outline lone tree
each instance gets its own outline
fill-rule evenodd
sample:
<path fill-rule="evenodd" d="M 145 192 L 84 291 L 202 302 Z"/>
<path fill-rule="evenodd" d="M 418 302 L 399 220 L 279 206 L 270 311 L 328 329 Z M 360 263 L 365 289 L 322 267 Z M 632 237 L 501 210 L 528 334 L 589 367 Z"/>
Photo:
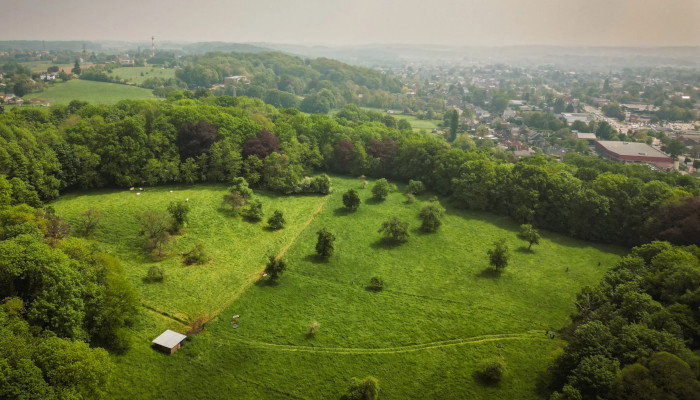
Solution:
<path fill-rule="evenodd" d="M 268 275 L 270 280 L 274 281 L 278 279 L 279 275 L 281 275 L 286 268 L 286 262 L 282 259 L 277 259 L 274 255 L 270 255 L 269 260 L 264 271 Z"/>
<path fill-rule="evenodd" d="M 81 74 L 81 70 L 80 63 L 78 59 L 76 59 L 74 65 L 74 66 L 71 70 L 72 73 L 76 75 L 80 75 Z"/>
<path fill-rule="evenodd" d="M 81 230 L 83 234 L 87 237 L 91 237 L 100 230 L 101 221 L 103 216 L 103 212 L 94 208 L 90 208 L 80 215 L 83 217 L 81 224 Z"/>
<path fill-rule="evenodd" d="M 391 219 L 383 222 L 381 227 L 378 232 L 383 233 L 386 239 L 390 239 L 397 243 L 404 242 L 408 239 L 409 235 L 408 226 L 409 228 L 409 223 L 400 221 L 397 217 L 392 217 Z"/>
<path fill-rule="evenodd" d="M 173 224 L 172 218 L 165 213 L 152 211 L 146 211 L 135 215 L 135 216 L 142 228 L 139 235 L 146 236 L 147 240 L 145 248 L 152 251 L 157 251 L 157 256 L 162 256 L 163 252 L 162 251 L 164 245 L 170 241 L 170 237 L 169 230 Z"/>
<path fill-rule="evenodd" d="M 350 189 L 345 193 L 343 195 L 343 203 L 346 208 L 352 211 L 356 211 L 359 207 L 360 203 L 360 199 L 358 193 L 354 189 Z"/>
<path fill-rule="evenodd" d="M 223 203 L 231 206 L 234 211 L 238 211 L 239 208 L 246 204 L 248 200 L 252 199 L 253 191 L 248 186 L 247 182 L 243 177 L 238 177 L 233 179 L 233 185 L 228 189 L 228 193 L 224 194 Z"/>
<path fill-rule="evenodd" d="M 487 251 L 489 258 L 489 262 L 494 268 L 499 273 L 507 266 L 509 258 L 509 250 L 505 238 L 503 238 L 494 242 L 495 248 Z"/>
<path fill-rule="evenodd" d="M 188 203 L 184 201 L 174 201 L 169 204 L 167 209 L 173 221 L 173 224 L 171 228 L 170 233 L 174 234 L 178 232 L 184 225 L 188 219 L 188 214 L 190 210 Z"/>
<path fill-rule="evenodd" d="M 355 378 L 351 380 L 346 393 L 340 398 L 343 400 L 373 400 L 377 398 L 379 390 L 378 380 L 371 376 L 369 376 L 363 379 Z"/>
<path fill-rule="evenodd" d="M 284 228 L 286 221 L 283 216 L 283 213 L 279 210 L 275 210 L 273 214 L 268 220 L 268 226 L 272 229 L 276 230 Z"/>
<path fill-rule="evenodd" d="M 425 191 L 425 187 L 422 181 L 416 180 L 409 180 L 409 183 L 407 189 L 407 193 L 415 195 L 419 194 Z"/>
<path fill-rule="evenodd" d="M 530 250 L 533 244 L 539 244 L 540 236 L 538 232 L 532 225 L 528 224 L 524 224 L 520 226 L 520 231 L 518 237 L 528 242 L 529 244 L 528 250 Z"/>
<path fill-rule="evenodd" d="M 390 190 L 390 186 L 388 182 L 385 178 L 382 178 L 377 181 L 372 189 L 372 193 L 375 199 L 380 200 L 384 200 L 388 195 Z"/>
<path fill-rule="evenodd" d="M 334 246 L 335 236 L 324 228 L 323 228 L 317 232 L 318 236 L 318 240 L 316 246 L 316 251 L 319 256 L 325 259 L 329 258 L 333 254 L 334 250 Z"/>
<path fill-rule="evenodd" d="M 440 217 L 441 218 L 444 216 L 445 210 L 436 199 L 423 206 L 419 215 L 423 220 L 421 228 L 423 231 L 430 232 L 435 232 L 441 225 Z"/>

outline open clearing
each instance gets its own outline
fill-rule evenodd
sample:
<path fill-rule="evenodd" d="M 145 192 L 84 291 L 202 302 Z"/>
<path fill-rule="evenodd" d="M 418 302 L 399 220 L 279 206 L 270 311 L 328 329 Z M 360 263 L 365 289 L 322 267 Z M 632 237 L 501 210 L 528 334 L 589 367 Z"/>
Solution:
<path fill-rule="evenodd" d="M 111 83 L 90 81 L 75 79 L 64 83 L 57 83 L 41 92 L 31 93 L 23 97 L 25 101 L 30 101 L 35 98 L 46 99 L 50 99 L 50 103 L 57 103 L 66 104 L 73 100 L 77 100 L 86 101 L 95 104 L 112 104 L 125 99 L 144 99 L 155 98 L 151 90 L 137 87 Z"/>
<path fill-rule="evenodd" d="M 142 83 L 149 78 L 158 78 L 165 79 L 174 78 L 175 74 L 174 69 L 164 69 L 160 67 L 148 66 L 143 67 L 122 67 L 113 69 L 111 74 L 108 75 L 116 78 L 117 77 L 128 82 L 138 85 Z"/>
<path fill-rule="evenodd" d="M 139 324 L 134 329 L 134 346 L 126 355 L 114 356 L 119 368 L 109 390 L 113 399 L 197 398 L 286 398 L 315 399 L 338 398 L 351 377 L 375 376 L 379 379 L 382 399 L 425 398 L 456 399 L 473 398 L 538 399 L 537 378 L 558 351 L 559 341 L 549 339 L 543 331 L 560 328 L 568 323 L 576 291 L 595 282 L 618 260 L 621 248 L 597 245 L 542 231 L 543 240 L 529 252 L 526 243 L 516 238 L 517 225 L 505 217 L 448 208 L 439 232 L 431 234 L 420 233 L 417 213 L 430 196 L 423 194 L 415 204 L 406 204 L 402 185 L 383 202 L 371 201 L 371 184 L 363 190 L 358 179 L 334 177 L 331 196 L 280 196 L 257 193 L 268 216 L 275 208 L 283 211 L 288 224 L 282 231 L 266 231 L 263 223 L 251 223 L 234 216 L 219 206 L 226 187 L 213 185 L 149 188 L 139 196 L 129 190 L 76 193 L 64 196 L 51 205 L 74 224 L 84 210 L 91 206 L 105 211 L 103 234 L 97 237 L 98 246 L 121 259 L 144 304 L 156 311 L 145 310 Z M 143 254 L 134 213 L 148 209 L 163 210 L 171 200 L 188 197 L 192 208 L 190 223 L 170 249 L 171 256 L 159 262 Z M 165 314 L 183 322 L 198 317 L 213 318 L 201 333 L 191 338 L 183 348 L 169 357 L 150 349 L 150 341 L 166 328 L 183 331 L 185 327 Z M 472 376 L 479 362 L 487 357 L 502 357 L 506 364 L 506 376 L 498 387 L 482 387 Z M 377 231 L 382 221 L 394 215 L 411 223 L 409 242 L 396 246 L 386 245 Z M 511 262 L 500 278 L 489 272 L 486 251 L 497 238 L 506 237 L 511 250 Z M 258 280 L 268 254 L 279 254 L 286 247 L 287 270 L 275 285 Z M 336 254 L 324 263 L 314 256 L 316 233 L 323 226 L 336 235 Z M 179 255 L 202 240 L 213 260 L 202 266 L 183 267 Z M 356 213 L 347 213 L 342 206 L 342 195 L 349 187 L 358 189 L 363 203 Z M 150 264 L 165 267 L 169 278 L 161 284 L 147 284 L 142 281 Z M 378 294 L 364 289 L 373 275 L 386 281 L 386 288 Z M 308 324 L 317 320 L 321 326 L 315 337 L 308 337 Z M 240 315 L 240 329 L 231 329 L 231 316 Z"/>

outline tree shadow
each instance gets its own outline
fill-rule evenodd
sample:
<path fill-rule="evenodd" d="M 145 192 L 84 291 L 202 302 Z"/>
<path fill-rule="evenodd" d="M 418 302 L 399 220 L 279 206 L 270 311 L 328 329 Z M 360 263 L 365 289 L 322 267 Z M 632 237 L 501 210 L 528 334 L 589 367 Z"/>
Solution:
<path fill-rule="evenodd" d="M 405 242 L 395 240 L 390 238 L 382 238 L 372 243 L 370 246 L 375 249 L 390 249 L 395 248 L 399 246 Z"/>
<path fill-rule="evenodd" d="M 234 210 L 230 207 L 222 205 L 220 205 L 217 209 L 217 211 L 227 217 L 233 218 L 240 214 L 236 211 Z"/>
<path fill-rule="evenodd" d="M 525 246 L 521 246 L 516 249 L 517 252 L 527 254 L 531 254 L 535 252 L 531 249 L 529 249 Z"/>
<path fill-rule="evenodd" d="M 317 254 L 310 254 L 305 257 L 304 256 L 304 260 L 315 264 L 328 264 L 329 260 Z"/>
<path fill-rule="evenodd" d="M 386 200 L 384 199 L 378 199 L 374 197 L 372 197 L 364 201 L 367 204 L 371 205 L 375 205 L 383 203 Z"/>
<path fill-rule="evenodd" d="M 351 214 L 352 214 L 357 210 L 353 210 L 343 207 L 341 207 L 334 210 L 334 215 L 337 216 L 345 216 Z"/>
<path fill-rule="evenodd" d="M 494 279 L 499 278 L 502 274 L 501 272 L 493 268 L 489 267 L 488 267 L 475 275 L 478 277 L 483 278 Z"/>
<path fill-rule="evenodd" d="M 284 229 L 283 227 L 281 228 L 275 228 L 271 227 L 268 225 L 267 225 L 263 227 L 263 230 L 269 232 L 273 232 L 278 231 Z"/>
<path fill-rule="evenodd" d="M 260 287 L 275 287 L 279 284 L 277 280 L 273 280 L 268 277 L 263 277 L 265 278 L 258 279 L 254 284 L 255 286 Z"/>

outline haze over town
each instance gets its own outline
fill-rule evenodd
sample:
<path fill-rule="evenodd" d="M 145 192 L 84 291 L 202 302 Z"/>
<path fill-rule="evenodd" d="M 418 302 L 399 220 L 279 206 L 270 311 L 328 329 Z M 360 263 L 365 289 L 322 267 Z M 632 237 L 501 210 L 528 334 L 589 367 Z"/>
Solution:
<path fill-rule="evenodd" d="M 162 40 L 195 42 L 201 41 L 255 42 L 348 45 L 388 43 L 397 44 L 436 44 L 462 46 L 526 45 L 625 46 L 700 46 L 700 2 L 693 0 L 592 0 L 582 1 L 534 0 L 530 1 L 512 0 L 489 1 L 485 0 L 362 0 L 352 1 L 330 0 L 307 0 L 285 1 L 270 0 L 142 1 L 137 0 L 107 1 L 71 0 L 56 2 L 36 0 L 13 1 L 3 0 L 0 16 L 0 34 L 3 40 L 19 39 L 32 40 L 110 40 L 142 41 L 154 35 Z"/>

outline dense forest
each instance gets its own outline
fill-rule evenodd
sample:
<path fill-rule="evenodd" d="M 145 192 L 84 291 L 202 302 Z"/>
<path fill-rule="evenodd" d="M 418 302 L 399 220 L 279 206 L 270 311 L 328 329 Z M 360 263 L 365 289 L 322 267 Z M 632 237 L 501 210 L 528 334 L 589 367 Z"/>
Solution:
<path fill-rule="evenodd" d="M 128 335 L 123 334 L 136 313 L 136 296 L 121 272 L 119 262 L 92 249 L 88 241 L 70 237 L 68 227 L 45 203 L 70 190 L 172 183 L 218 182 L 229 185 L 242 176 L 251 187 L 292 195 L 315 190 L 311 175 L 322 172 L 383 177 L 407 182 L 414 179 L 461 207 L 509 215 L 516 221 L 594 241 L 636 246 L 658 238 L 686 248 L 659 242 L 637 248 L 616 267 L 597 288 L 589 288 L 579 296 L 579 312 L 569 333 L 572 342 L 557 361 L 551 384 L 557 398 L 628 398 L 630 380 L 650 381 L 659 393 L 676 384 L 673 377 L 658 376 L 659 369 L 673 368 L 674 376 L 697 377 L 698 307 L 700 268 L 696 244 L 700 242 L 700 184 L 696 179 L 676 173 L 655 172 L 644 166 L 613 163 L 594 157 L 567 155 L 562 162 L 540 156 L 517 160 L 502 151 L 476 147 L 465 135 L 449 143 L 443 137 L 413 132 L 408 122 L 347 104 L 334 118 L 323 114 L 307 115 L 295 109 L 278 109 L 258 99 L 228 96 L 195 98 L 191 92 L 171 92 L 165 101 L 123 101 L 111 106 L 98 106 L 77 101 L 48 108 L 18 108 L 0 116 L 0 295 L 4 299 L 0 311 L 0 366 L 1 398 L 14 398 L 30 389 L 47 398 L 89 398 L 108 376 L 110 367 L 102 347 L 117 352 L 128 348 Z M 692 380 L 672 393 L 698 393 Z"/>

